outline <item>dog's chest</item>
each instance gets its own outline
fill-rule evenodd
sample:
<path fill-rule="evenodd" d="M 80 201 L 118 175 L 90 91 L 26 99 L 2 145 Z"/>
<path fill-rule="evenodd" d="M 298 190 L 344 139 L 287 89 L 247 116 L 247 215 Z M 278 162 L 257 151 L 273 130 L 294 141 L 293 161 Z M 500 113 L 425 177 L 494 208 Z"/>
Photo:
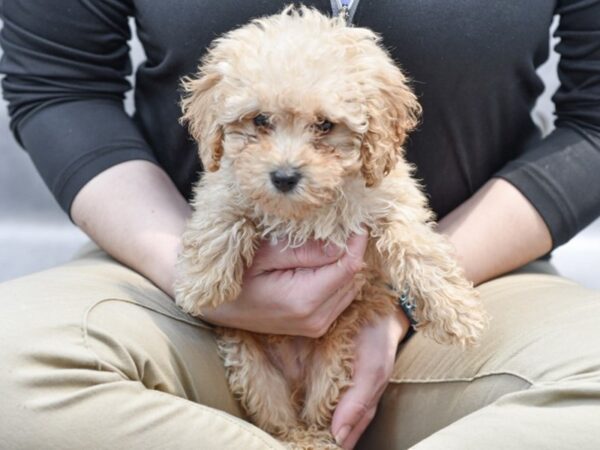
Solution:
<path fill-rule="evenodd" d="M 347 201 L 338 204 L 325 206 L 318 208 L 309 215 L 302 217 L 289 218 L 276 216 L 272 214 L 264 214 L 260 211 L 253 211 L 251 218 L 260 237 L 273 243 L 280 242 L 288 242 L 290 246 L 297 247 L 312 239 L 318 240 L 335 245 L 341 248 L 345 248 L 350 235 L 364 233 L 366 229 L 370 229 L 374 223 L 374 216 L 370 210 L 362 205 Z"/>
<path fill-rule="evenodd" d="M 263 336 L 262 345 L 271 364 L 279 370 L 283 375 L 285 379 L 292 383 L 300 383 L 305 377 L 305 370 L 314 344 L 314 340 L 308 338 L 296 336 Z"/>

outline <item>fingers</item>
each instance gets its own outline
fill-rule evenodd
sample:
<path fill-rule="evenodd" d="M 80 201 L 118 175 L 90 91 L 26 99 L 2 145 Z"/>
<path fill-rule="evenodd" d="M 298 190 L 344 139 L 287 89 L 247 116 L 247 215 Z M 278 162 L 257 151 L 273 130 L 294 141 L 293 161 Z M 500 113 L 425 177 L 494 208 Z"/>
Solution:
<path fill-rule="evenodd" d="M 332 423 L 332 431 L 338 444 L 346 448 L 352 448 L 356 443 L 374 416 L 376 411 L 377 404 L 388 382 L 383 382 L 375 377 L 361 376 L 358 372 L 354 378 L 354 384 L 342 397 L 335 411 Z"/>
<path fill-rule="evenodd" d="M 363 259 L 367 244 L 367 235 L 354 235 L 349 240 L 347 244 L 347 251 L 334 263 L 323 266 L 311 271 L 300 271 L 295 274 L 298 278 L 298 282 L 302 284 L 311 286 L 313 299 L 318 299 L 322 302 L 328 299 L 343 286 L 350 283 L 356 273 L 362 269 L 363 265 Z"/>
<path fill-rule="evenodd" d="M 363 281 L 359 282 L 355 281 L 347 284 L 343 289 L 344 294 L 337 299 L 333 297 L 322 305 L 322 314 L 329 314 L 328 319 L 328 328 L 334 320 L 336 320 L 341 313 L 351 304 L 358 294 L 363 284 Z M 317 310 L 317 314 L 321 313 Z"/>
<path fill-rule="evenodd" d="M 385 317 L 374 323 L 363 328 L 357 337 L 356 358 L 354 366 L 353 384 L 342 396 L 333 415 L 331 430 L 338 444 L 346 448 L 353 448 L 375 414 L 378 402 L 386 387 L 394 365 L 395 351 L 402 332 L 398 319 Z"/>
<path fill-rule="evenodd" d="M 368 410 L 367 410 L 355 427 L 351 429 L 349 435 L 342 441 L 344 449 L 353 449 L 356 444 L 370 423 L 373 419 L 376 413 L 376 406 L 374 406 Z"/>
<path fill-rule="evenodd" d="M 366 247 L 366 236 L 357 236 L 350 239 L 348 243 L 348 251 L 335 263 L 315 269 L 295 270 L 288 284 L 288 292 L 293 292 L 286 307 L 292 314 L 291 320 L 298 319 L 297 334 L 314 338 L 323 336 L 333 321 L 346 309 L 356 296 L 361 286 L 361 282 L 353 278 L 363 265 L 363 257 Z"/>
<path fill-rule="evenodd" d="M 341 248 L 333 244 L 315 240 L 310 240 L 300 247 L 291 247 L 285 242 L 279 242 L 275 244 L 271 244 L 264 241 L 256 252 L 253 265 L 256 271 L 267 271 L 306 268 L 316 268 L 328 265 L 338 261 L 345 253 L 359 253 L 351 256 L 355 258 L 364 254 L 368 237 L 366 233 L 358 235 L 354 235 L 350 237 L 347 243 L 348 252 Z"/>
<path fill-rule="evenodd" d="M 337 407 L 332 424 L 332 431 L 337 443 L 345 448 L 352 448 L 348 445 L 350 436 L 354 436 L 359 432 L 358 425 L 363 423 L 369 417 L 371 410 L 375 410 L 374 406 L 359 401 L 355 401 L 346 395 L 341 400 Z M 344 422 L 340 424 L 335 423 L 337 417 L 342 417 L 336 422 Z"/>
<path fill-rule="evenodd" d="M 321 241 L 311 240 L 299 247 L 292 248 L 285 242 L 280 242 L 273 244 L 267 242 L 263 242 L 257 251 L 255 255 L 253 267 L 257 273 L 268 271 L 304 268 L 316 268 L 336 262 L 344 253 L 342 249 L 332 244 L 326 244 Z"/>
<path fill-rule="evenodd" d="M 341 249 L 316 241 L 312 241 L 296 249 L 287 248 L 282 244 L 273 245 L 265 244 L 259 249 L 252 265 L 245 274 L 241 293 L 237 302 L 231 304 L 232 311 L 225 315 L 225 321 L 232 315 L 239 325 L 242 321 L 245 325 L 237 327 L 255 331 L 257 327 L 265 332 L 317 337 L 323 335 L 331 324 L 352 301 L 357 294 L 361 284 L 357 281 L 353 281 L 355 275 L 362 267 L 368 239 L 367 233 L 355 235 L 348 240 L 345 251 L 340 255 Z M 215 323 L 220 317 L 210 317 Z M 223 304 L 221 313 L 227 313 Z"/>
<path fill-rule="evenodd" d="M 360 289 L 360 285 L 356 283 L 349 283 L 344 286 L 324 303 L 315 312 L 311 312 L 310 316 L 307 320 L 300 323 L 299 328 L 295 334 L 312 338 L 318 338 L 324 335 L 337 318 L 352 302 Z"/>

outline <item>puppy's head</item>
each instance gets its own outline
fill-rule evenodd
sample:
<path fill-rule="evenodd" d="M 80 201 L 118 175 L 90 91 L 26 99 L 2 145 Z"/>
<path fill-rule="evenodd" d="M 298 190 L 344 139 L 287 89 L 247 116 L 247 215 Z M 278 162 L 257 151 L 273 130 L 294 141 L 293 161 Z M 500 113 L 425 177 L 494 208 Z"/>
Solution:
<path fill-rule="evenodd" d="M 349 182 L 361 181 L 367 187 L 376 186 L 394 167 L 402 157 L 402 145 L 408 132 L 415 126 L 420 108 L 402 73 L 379 44 L 379 37 L 365 28 L 348 27 L 339 19 L 332 19 L 305 7 L 298 9 L 288 8 L 280 14 L 256 20 L 217 39 L 201 63 L 197 77 L 184 79 L 183 122 L 188 124 L 190 132 L 198 142 L 200 155 L 206 171 L 227 170 L 241 193 L 268 213 L 289 216 L 306 215 L 311 209 L 335 202 Z"/>

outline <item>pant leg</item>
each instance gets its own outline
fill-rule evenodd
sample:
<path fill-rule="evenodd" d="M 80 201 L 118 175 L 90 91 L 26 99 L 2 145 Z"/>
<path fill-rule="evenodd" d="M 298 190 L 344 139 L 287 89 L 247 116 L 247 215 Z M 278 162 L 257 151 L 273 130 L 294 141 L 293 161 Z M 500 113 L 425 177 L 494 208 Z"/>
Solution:
<path fill-rule="evenodd" d="M 600 292 L 589 290 L 560 277 L 542 274 L 514 274 L 480 285 L 481 296 L 492 318 L 491 326 L 479 347 L 463 352 L 458 349 L 437 345 L 417 334 L 400 351 L 392 380 L 382 400 L 377 416 L 360 443 L 360 449 L 400 449 L 412 447 L 419 450 L 520 449 L 600 449 Z"/>
<path fill-rule="evenodd" d="M 181 312 L 165 294 L 141 276 L 113 261 L 97 249 L 69 264 L 0 285 L 0 448 L 7 449 L 275 449 L 283 448 L 265 433 L 241 419 L 242 411 L 230 394 L 212 334 L 206 326 Z"/>

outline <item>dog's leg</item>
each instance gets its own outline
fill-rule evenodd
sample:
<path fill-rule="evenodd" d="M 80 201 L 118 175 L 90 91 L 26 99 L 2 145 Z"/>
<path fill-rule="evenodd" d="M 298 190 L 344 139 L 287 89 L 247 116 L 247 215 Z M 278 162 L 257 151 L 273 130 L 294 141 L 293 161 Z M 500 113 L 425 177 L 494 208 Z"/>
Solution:
<path fill-rule="evenodd" d="M 453 255 L 455 251 L 445 237 L 435 232 L 430 222 L 424 223 L 412 219 L 425 216 L 425 211 L 406 211 L 392 213 L 382 221 L 374 232 L 376 250 L 380 257 L 381 270 L 399 294 L 404 289 L 408 289 L 410 298 L 416 303 L 415 317 L 418 323 L 417 328 L 423 330 L 424 334 L 441 343 L 459 343 L 463 345 L 474 345 L 487 324 L 487 318 L 479 301 L 477 292 L 467 280 Z M 411 206 L 402 205 L 405 209 Z"/>
<path fill-rule="evenodd" d="M 299 426 L 296 414 L 291 401 L 292 396 L 288 384 L 280 372 L 272 365 L 261 344 L 251 333 L 239 330 L 227 329 L 219 329 L 218 347 L 226 369 L 229 385 L 233 393 L 240 401 L 245 410 L 256 425 L 280 439 L 285 440 L 288 433 Z"/>
<path fill-rule="evenodd" d="M 356 332 L 356 325 L 345 319 L 350 316 L 355 317 L 357 312 L 348 310 L 338 319 L 338 323 L 324 336 L 316 341 L 313 353 L 310 359 L 305 383 L 306 387 L 306 396 L 304 406 L 301 415 L 302 421 L 310 428 L 328 431 L 333 413 L 341 395 L 351 384 L 355 347 L 353 338 Z M 348 309 L 353 309 L 351 305 Z"/>
<path fill-rule="evenodd" d="M 357 297 L 338 319 L 328 333 L 317 341 L 310 363 L 310 371 L 306 381 L 307 393 L 302 418 L 307 425 L 329 431 L 333 412 L 342 394 L 352 383 L 353 368 L 356 351 L 356 336 L 364 326 L 375 321 L 378 316 L 384 316 L 394 314 L 397 306 L 394 294 L 375 272 L 370 271 L 362 274 L 367 279 Z"/>
<path fill-rule="evenodd" d="M 251 264 L 257 243 L 257 235 L 253 224 L 249 220 L 226 212 L 210 215 L 208 211 L 196 210 L 182 238 L 182 250 L 178 263 L 178 275 L 175 287 L 177 304 L 184 310 L 193 315 L 201 315 L 201 309 L 205 307 L 215 307 L 222 303 L 233 300 L 239 295 L 245 268 Z"/>
<path fill-rule="evenodd" d="M 375 273 L 363 274 L 368 279 L 358 296 L 339 318 L 327 334 L 316 342 L 314 348 L 306 381 L 306 398 L 301 417 L 308 428 L 307 434 L 314 440 L 318 438 L 322 448 L 338 448 L 330 431 L 332 415 L 344 391 L 351 385 L 356 351 L 356 337 L 362 328 L 375 320 L 377 316 L 394 314 L 397 307 L 394 295 L 386 285 L 376 278 Z"/>

